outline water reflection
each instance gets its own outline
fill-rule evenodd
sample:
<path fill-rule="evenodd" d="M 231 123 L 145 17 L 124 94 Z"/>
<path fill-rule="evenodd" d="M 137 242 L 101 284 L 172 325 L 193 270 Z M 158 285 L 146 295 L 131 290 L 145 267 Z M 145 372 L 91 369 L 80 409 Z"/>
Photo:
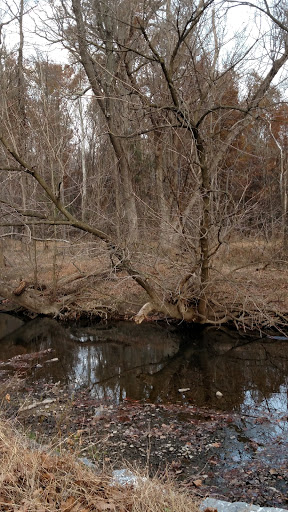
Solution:
<path fill-rule="evenodd" d="M 0 314 L 0 338 L 2 338 L 8 335 L 12 332 L 16 330 L 16 329 L 24 324 L 24 321 L 7 314 Z"/>
<path fill-rule="evenodd" d="M 36 319 L 25 324 L 9 315 L 0 314 L 0 360 L 6 361 L 16 355 L 42 351 L 50 348 L 54 351 L 46 359 L 58 358 L 57 362 L 46 363 L 44 359 L 31 366 L 29 379 L 59 382 L 76 390 L 87 386 L 93 395 L 105 400 L 144 399 L 154 402 L 173 402 L 212 407 L 228 411 L 238 411 L 247 415 L 287 414 L 288 365 L 287 340 L 265 339 L 252 340 L 241 336 L 237 333 L 209 328 L 200 331 L 148 324 L 137 325 L 126 322 L 111 323 L 106 325 L 98 324 L 86 327 L 67 327 L 49 319 Z M 216 395 L 218 390 L 223 394 L 220 400 Z"/>

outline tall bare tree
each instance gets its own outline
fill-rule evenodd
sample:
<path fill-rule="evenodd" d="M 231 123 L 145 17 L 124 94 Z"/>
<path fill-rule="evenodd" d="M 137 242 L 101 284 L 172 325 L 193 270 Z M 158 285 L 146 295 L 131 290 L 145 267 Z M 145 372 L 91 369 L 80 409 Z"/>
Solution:
<path fill-rule="evenodd" d="M 192 6 L 190 1 L 167 2 L 154 0 L 129 2 L 72 0 L 53 4 L 56 24 L 65 45 L 83 69 L 97 105 L 97 117 L 104 126 L 117 168 L 117 174 L 115 196 L 123 204 L 125 227 L 119 232 L 120 240 L 97 224 L 85 222 L 77 212 L 68 207 L 45 176 L 41 166 L 37 167 L 31 151 L 21 156 L 9 134 L 3 132 L 0 137 L 10 165 L 16 160 L 16 170 L 31 176 L 44 191 L 59 213 L 59 219 L 43 218 L 42 224 L 68 225 L 92 234 L 106 243 L 108 249 L 118 260 L 118 267 L 129 274 L 147 293 L 150 299 L 136 318 L 139 322 L 150 310 L 155 309 L 175 318 L 201 322 L 224 322 L 230 316 L 216 314 L 210 300 L 211 288 L 211 270 L 214 258 L 222 244 L 235 210 L 229 187 L 223 177 L 239 139 L 252 124 L 256 125 L 263 109 L 263 102 L 275 78 L 287 63 L 288 51 L 286 30 L 280 18 L 273 21 L 279 34 L 278 40 L 272 40 L 273 48 L 267 57 L 264 70 L 259 80 L 251 85 L 240 78 L 240 72 L 247 73 L 251 52 L 255 51 L 255 42 L 250 48 L 242 42 L 230 52 L 225 51 L 225 34 L 221 33 L 225 22 L 226 0 L 216 6 L 214 0 L 201 0 Z M 141 269 L 143 263 L 136 267 L 128 249 L 138 236 L 140 205 L 157 219 L 156 236 L 160 225 L 161 235 L 175 231 L 179 242 L 189 251 L 189 268 L 185 267 L 173 289 L 166 289 Z M 160 199 L 155 198 L 153 188 L 157 190 Z M 147 231 L 152 228 L 148 221 L 145 227 Z M 136 209 L 136 190 L 139 202 Z M 257 52 L 262 47 L 258 40 Z"/>

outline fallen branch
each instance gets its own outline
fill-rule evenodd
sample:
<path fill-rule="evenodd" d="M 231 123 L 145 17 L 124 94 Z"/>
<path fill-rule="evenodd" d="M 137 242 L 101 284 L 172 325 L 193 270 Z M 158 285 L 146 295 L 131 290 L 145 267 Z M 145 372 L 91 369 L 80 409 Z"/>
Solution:
<path fill-rule="evenodd" d="M 24 291 L 19 295 L 14 294 L 15 288 L 14 290 L 12 286 L 8 286 L 1 282 L 0 285 L 0 296 L 1 296 L 15 304 L 28 310 L 34 313 L 52 316 L 56 316 L 59 312 L 63 305 L 65 298 L 63 298 L 63 302 L 61 304 L 54 302 L 50 302 L 46 296 L 43 296 L 43 293 L 33 289 L 29 289 Z"/>
<path fill-rule="evenodd" d="M 14 290 L 13 289 L 13 294 L 16 296 L 20 296 L 24 291 L 26 288 L 28 284 L 26 281 L 22 281 L 18 284 L 20 285 Z"/>

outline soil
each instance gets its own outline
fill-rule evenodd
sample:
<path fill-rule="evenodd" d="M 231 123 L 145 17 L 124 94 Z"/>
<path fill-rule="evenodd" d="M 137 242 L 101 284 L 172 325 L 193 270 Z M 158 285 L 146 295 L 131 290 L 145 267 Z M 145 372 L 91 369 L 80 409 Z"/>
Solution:
<path fill-rule="evenodd" d="M 147 471 L 149 475 L 158 474 L 164 478 L 172 476 L 195 497 L 215 497 L 232 501 L 244 501 L 260 505 L 287 508 L 288 472 L 286 455 L 288 446 L 287 431 L 287 418 L 274 421 L 267 417 L 259 418 L 247 417 L 236 414 L 227 414 L 214 410 L 176 404 L 155 404 L 126 400 L 119 404 L 104 402 L 92 397 L 88 390 L 83 390 L 74 395 L 68 390 L 55 385 L 35 381 L 33 385 L 15 377 L 3 390 L 2 409 L 5 415 L 18 421 L 32 440 L 57 451 L 66 450 L 74 452 L 87 463 L 119 469 L 127 466 Z M 277 437 L 270 436 L 274 429 L 279 430 Z"/>

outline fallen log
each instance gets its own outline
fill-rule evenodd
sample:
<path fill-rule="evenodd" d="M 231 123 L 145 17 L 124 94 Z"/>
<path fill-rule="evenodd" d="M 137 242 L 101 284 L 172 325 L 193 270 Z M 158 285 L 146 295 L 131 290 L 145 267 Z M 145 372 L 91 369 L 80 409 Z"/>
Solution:
<path fill-rule="evenodd" d="M 0 296 L 14 304 L 32 312 L 38 314 L 50 316 L 56 316 L 63 307 L 63 301 L 60 303 L 50 301 L 48 297 L 43 295 L 43 293 L 37 290 L 32 289 L 28 289 L 22 290 L 20 294 L 15 293 L 19 287 L 16 289 L 0 281 Z"/>

